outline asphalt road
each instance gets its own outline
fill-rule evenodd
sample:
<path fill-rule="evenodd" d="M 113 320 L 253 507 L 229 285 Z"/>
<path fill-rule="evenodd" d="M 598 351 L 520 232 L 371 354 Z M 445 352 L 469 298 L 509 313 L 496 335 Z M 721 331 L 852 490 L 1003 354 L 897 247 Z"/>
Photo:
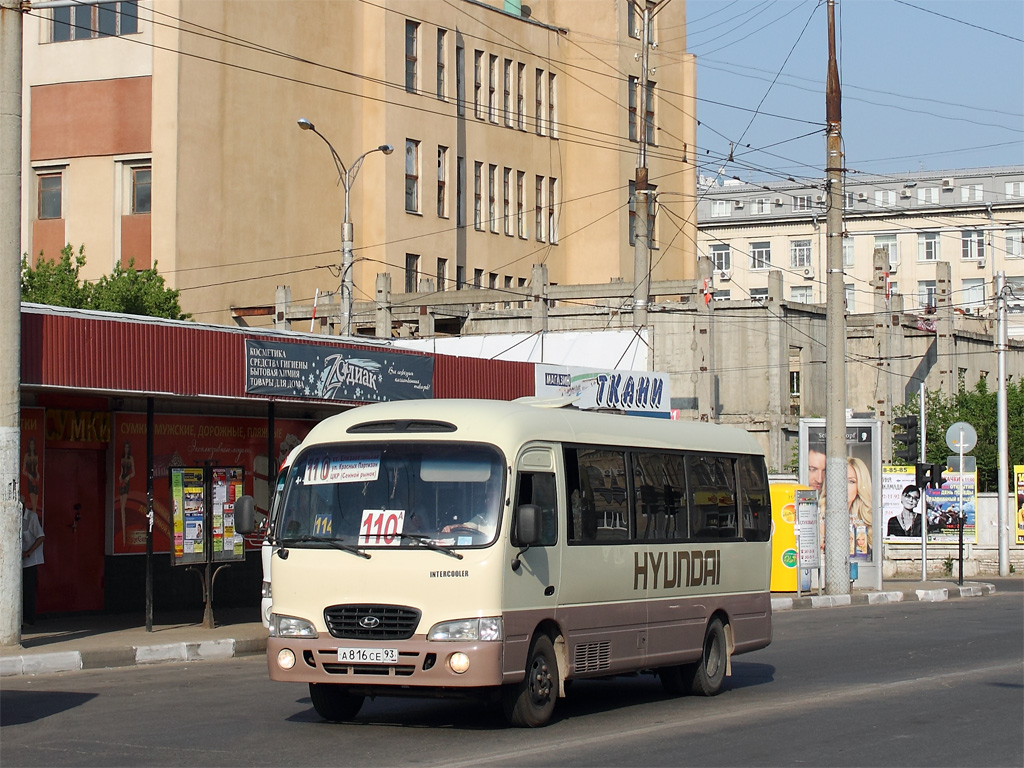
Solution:
<path fill-rule="evenodd" d="M 826 765 L 831 766 L 1024 766 L 1024 580 L 1001 583 L 997 595 L 938 603 L 911 603 L 795 611 L 775 614 L 775 640 L 769 648 L 736 658 L 723 694 L 711 699 L 668 697 L 653 676 L 575 683 L 550 727 L 529 731 L 507 728 L 497 710 L 469 702 L 390 699 L 369 701 L 353 724 L 326 724 L 317 718 L 304 687 L 269 682 L 263 657 L 5 679 L 0 694 L 0 760 L 4 766 L 256 766 L 260 765 L 429 766 L 521 765 L 530 766 Z"/>

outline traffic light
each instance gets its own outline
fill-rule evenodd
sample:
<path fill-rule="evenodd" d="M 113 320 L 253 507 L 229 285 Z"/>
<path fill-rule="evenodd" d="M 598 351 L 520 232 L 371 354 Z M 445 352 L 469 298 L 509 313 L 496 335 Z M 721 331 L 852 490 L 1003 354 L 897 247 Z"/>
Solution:
<path fill-rule="evenodd" d="M 892 437 L 895 444 L 905 445 L 905 448 L 896 448 L 893 452 L 894 458 L 902 459 L 905 465 L 916 465 L 918 454 L 918 416 L 914 415 L 899 416 L 893 420 L 894 428 Z M 898 433 L 895 428 L 903 428 Z"/>
<path fill-rule="evenodd" d="M 931 464 L 930 477 L 932 488 L 940 488 L 943 483 L 943 474 L 946 469 L 945 464 Z"/>
<path fill-rule="evenodd" d="M 915 485 L 919 488 L 924 488 L 928 486 L 929 482 L 929 477 L 931 469 L 931 465 L 923 463 L 915 463 Z"/>

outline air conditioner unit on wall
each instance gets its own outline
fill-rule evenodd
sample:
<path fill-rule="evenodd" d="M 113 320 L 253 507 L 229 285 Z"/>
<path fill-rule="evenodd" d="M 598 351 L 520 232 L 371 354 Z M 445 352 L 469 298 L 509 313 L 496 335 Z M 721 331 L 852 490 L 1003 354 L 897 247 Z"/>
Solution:
<path fill-rule="evenodd" d="M 723 269 L 718 272 L 718 276 L 721 281 L 727 281 L 731 280 L 732 275 L 732 271 L 729 269 Z"/>
<path fill-rule="evenodd" d="M 943 178 L 941 183 L 943 189 L 948 190 L 953 189 L 955 180 L 952 178 Z"/>
<path fill-rule="evenodd" d="M 738 209 L 742 209 L 744 206 L 744 201 L 742 200 L 736 200 L 734 203 L 734 208 Z"/>
<path fill-rule="evenodd" d="M 901 189 L 900 193 L 900 197 L 906 199 L 911 197 L 911 190 L 907 189 Z"/>
<path fill-rule="evenodd" d="M 775 197 L 773 200 L 774 205 L 780 206 L 783 205 L 783 198 L 781 197 Z"/>
<path fill-rule="evenodd" d="M 857 193 L 857 200 L 862 202 L 867 200 L 869 198 L 868 197 L 867 193 L 862 192 L 858 192 L 860 193 Z"/>
<path fill-rule="evenodd" d="M 803 278 L 809 280 L 814 278 L 814 269 L 811 267 L 807 267 L 802 270 L 802 274 Z"/>

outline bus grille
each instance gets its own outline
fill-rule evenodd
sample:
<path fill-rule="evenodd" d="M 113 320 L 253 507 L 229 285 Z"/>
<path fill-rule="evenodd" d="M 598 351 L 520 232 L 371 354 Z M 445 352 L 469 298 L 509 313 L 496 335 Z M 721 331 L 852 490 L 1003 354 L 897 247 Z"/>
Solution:
<path fill-rule="evenodd" d="M 599 671 L 610 667 L 610 642 L 599 642 L 598 643 L 578 644 L 574 647 L 574 672 L 579 673 Z"/>
<path fill-rule="evenodd" d="M 325 609 L 324 614 L 326 623 L 332 636 L 345 639 L 391 640 L 402 640 L 412 637 L 420 621 L 420 611 L 413 608 L 398 606 L 365 604 L 332 606 Z"/>

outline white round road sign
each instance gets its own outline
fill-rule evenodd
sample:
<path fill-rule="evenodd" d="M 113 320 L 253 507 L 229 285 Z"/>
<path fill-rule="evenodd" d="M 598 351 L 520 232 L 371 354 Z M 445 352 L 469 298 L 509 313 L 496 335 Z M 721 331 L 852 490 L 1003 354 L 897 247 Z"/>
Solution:
<path fill-rule="evenodd" d="M 977 434 L 975 428 L 970 424 L 966 422 L 956 422 L 949 427 L 946 433 L 946 441 L 948 448 L 953 451 L 968 453 L 977 445 Z"/>

